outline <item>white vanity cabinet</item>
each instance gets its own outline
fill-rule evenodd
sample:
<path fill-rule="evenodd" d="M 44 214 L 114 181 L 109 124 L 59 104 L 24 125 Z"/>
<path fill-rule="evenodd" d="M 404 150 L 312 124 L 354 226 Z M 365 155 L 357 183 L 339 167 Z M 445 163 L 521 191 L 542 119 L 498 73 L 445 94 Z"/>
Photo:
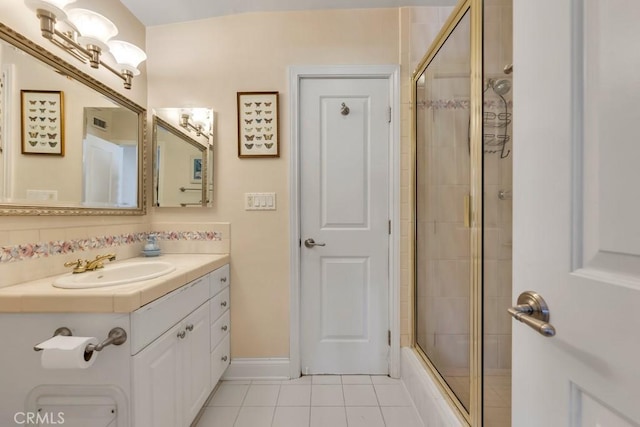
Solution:
<path fill-rule="evenodd" d="M 210 334 L 211 368 L 211 382 L 213 388 L 216 385 L 222 375 L 230 362 L 230 341 L 229 337 L 231 325 L 230 324 L 230 283 L 229 264 L 214 271 L 211 275 L 211 279 L 210 294 L 211 298 L 210 305 L 210 317 L 211 323 Z"/>
<path fill-rule="evenodd" d="M 229 362 L 229 322 L 226 323 L 225 334 L 215 343 L 222 353 L 219 359 L 225 358 L 226 364 L 213 363 L 212 352 L 214 345 L 212 341 L 214 320 L 212 316 L 228 316 L 229 302 L 229 269 L 226 265 L 186 285 L 139 309 L 131 315 L 132 345 L 132 387 L 133 391 L 132 410 L 135 427 L 174 427 L 189 426 L 203 406 Z M 219 315 L 219 307 L 224 309 Z M 220 290 L 219 283 L 224 285 Z"/>
<path fill-rule="evenodd" d="M 209 338 L 210 323 L 209 312 L 209 303 L 205 303 L 184 321 L 186 335 L 182 344 L 182 371 L 183 385 L 182 390 L 185 420 L 185 426 L 189 425 L 194 419 L 206 401 L 212 389 L 210 378 L 211 363 L 207 353 L 210 345 Z"/>

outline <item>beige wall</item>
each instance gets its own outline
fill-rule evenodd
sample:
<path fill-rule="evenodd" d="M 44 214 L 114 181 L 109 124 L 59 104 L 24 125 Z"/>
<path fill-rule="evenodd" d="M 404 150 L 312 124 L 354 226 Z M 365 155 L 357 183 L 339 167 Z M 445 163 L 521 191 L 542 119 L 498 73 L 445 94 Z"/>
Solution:
<path fill-rule="evenodd" d="M 292 65 L 343 64 L 397 64 L 399 60 L 399 9 L 394 9 L 352 10 L 242 14 L 187 23 L 148 28 L 147 51 L 149 55 L 149 107 L 211 107 L 217 112 L 218 128 L 215 150 L 215 199 L 213 208 L 197 212 L 160 209 L 153 214 L 154 221 L 170 218 L 186 220 L 203 218 L 231 222 L 233 230 L 232 243 L 232 357 L 289 357 L 289 235 L 288 170 L 289 142 L 288 67 Z M 241 159 L 237 158 L 236 95 L 238 91 L 280 91 L 280 159 Z M 277 192 L 277 210 L 273 212 L 245 211 L 243 201 L 244 192 Z"/>

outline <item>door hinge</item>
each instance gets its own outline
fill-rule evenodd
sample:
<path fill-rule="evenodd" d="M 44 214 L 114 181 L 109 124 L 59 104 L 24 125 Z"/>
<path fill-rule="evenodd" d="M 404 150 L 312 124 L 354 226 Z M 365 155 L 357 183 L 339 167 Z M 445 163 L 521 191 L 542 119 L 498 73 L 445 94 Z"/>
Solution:
<path fill-rule="evenodd" d="M 392 231 L 391 224 L 391 220 L 389 220 L 388 223 L 388 233 L 390 236 Z"/>
<path fill-rule="evenodd" d="M 388 123 L 391 123 L 392 117 L 392 107 L 389 106 L 388 109 Z"/>
<path fill-rule="evenodd" d="M 388 330 L 388 346 L 392 345 L 391 344 L 391 332 L 392 331 Z"/>

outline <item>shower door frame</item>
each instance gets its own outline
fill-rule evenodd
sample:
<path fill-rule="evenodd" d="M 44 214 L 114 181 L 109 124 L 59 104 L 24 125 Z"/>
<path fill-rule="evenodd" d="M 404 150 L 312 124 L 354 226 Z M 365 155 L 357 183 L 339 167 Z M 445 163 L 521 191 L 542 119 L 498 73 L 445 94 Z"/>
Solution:
<path fill-rule="evenodd" d="M 443 394 L 468 425 L 481 427 L 483 418 L 483 406 L 482 402 L 483 378 L 482 374 L 483 356 L 482 324 L 483 320 L 483 157 L 482 131 L 483 69 L 483 0 L 460 0 L 445 23 L 414 72 L 412 78 L 411 102 L 414 113 L 412 124 L 412 150 L 413 204 L 412 208 L 413 222 L 412 236 L 413 246 L 413 315 L 412 346 L 429 370 Z M 468 412 L 435 366 L 418 346 L 416 333 L 417 311 L 416 287 L 417 283 L 417 247 L 416 243 L 417 231 L 417 154 L 417 110 L 416 105 L 417 95 L 416 88 L 418 79 L 438 53 L 460 21 L 468 12 L 470 20 L 470 121 L 469 128 L 470 150 L 470 199 L 469 208 L 470 244 L 470 275 L 469 279 L 470 297 L 470 407 Z"/>

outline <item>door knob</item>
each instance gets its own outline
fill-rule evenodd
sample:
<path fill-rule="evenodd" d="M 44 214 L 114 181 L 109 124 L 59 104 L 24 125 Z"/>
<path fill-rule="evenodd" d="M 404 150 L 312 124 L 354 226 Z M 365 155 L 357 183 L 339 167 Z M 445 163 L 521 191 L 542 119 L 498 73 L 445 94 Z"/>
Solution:
<path fill-rule="evenodd" d="M 311 238 L 307 239 L 304 242 L 305 247 L 309 248 L 313 248 L 315 246 L 326 246 L 326 244 L 324 243 L 317 243 Z"/>
<path fill-rule="evenodd" d="M 524 291 L 518 298 L 516 306 L 507 309 L 508 313 L 515 319 L 529 326 L 542 335 L 548 337 L 553 337 L 556 332 L 555 328 L 549 323 L 549 309 L 544 299 L 539 295 L 532 291 Z"/>

